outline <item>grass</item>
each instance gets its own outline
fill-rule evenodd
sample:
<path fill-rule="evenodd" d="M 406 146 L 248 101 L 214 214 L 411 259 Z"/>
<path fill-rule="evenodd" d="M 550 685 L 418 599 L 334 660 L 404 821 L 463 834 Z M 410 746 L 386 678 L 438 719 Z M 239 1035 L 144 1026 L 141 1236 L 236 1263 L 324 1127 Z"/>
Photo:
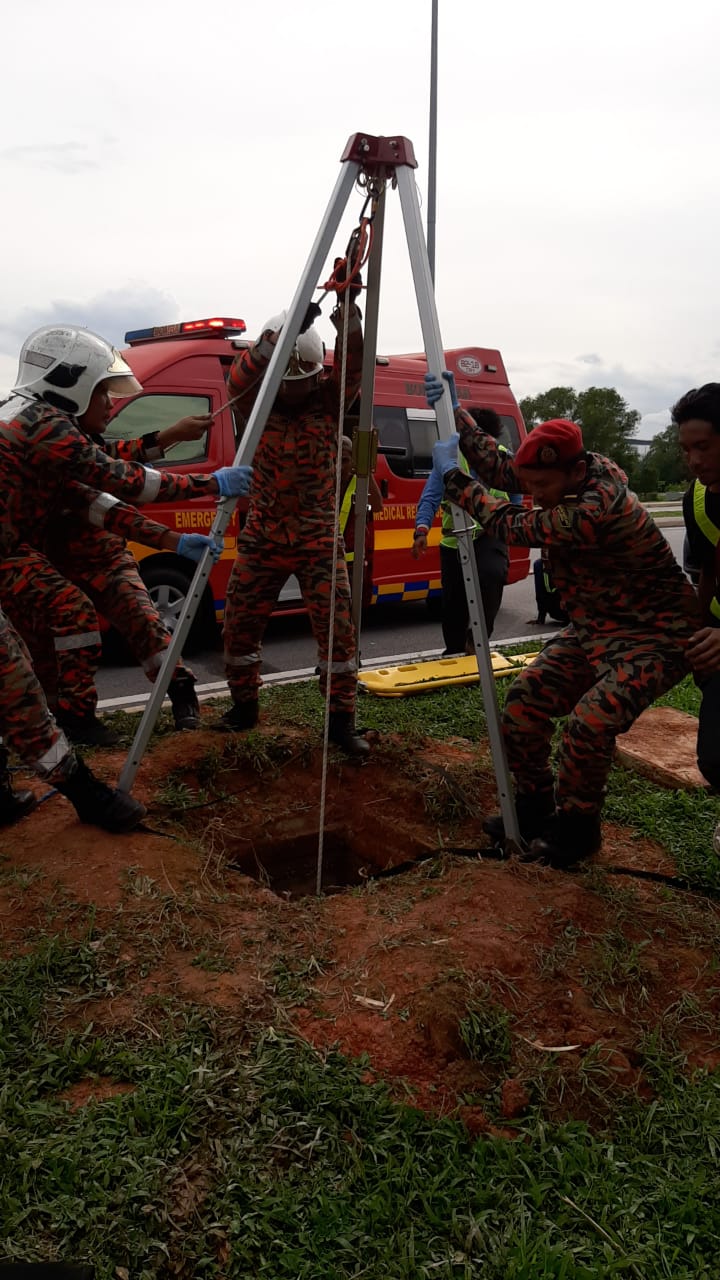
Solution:
<path fill-rule="evenodd" d="M 393 1102 L 383 1085 L 368 1083 L 367 1062 L 315 1050 L 286 1032 L 328 963 L 320 947 L 287 946 L 268 973 L 273 1022 L 231 1017 L 156 999 L 131 1035 L 102 1031 L 98 1012 L 108 999 L 118 1000 L 140 972 L 112 935 L 99 933 L 90 912 L 79 938 L 27 935 L 19 954 L 0 962 L 0 1215 L 4 1260 L 81 1260 L 94 1264 L 98 1280 L 176 1278 L 183 1280 L 433 1280 L 600 1280 L 617 1277 L 715 1280 L 720 1241 L 720 1074 L 691 1073 L 675 1047 L 681 1027 L 713 1037 L 715 1016 L 689 992 L 674 1001 L 640 1045 L 649 1095 L 618 1100 L 612 1069 L 598 1046 L 585 1053 L 575 1081 L 592 1124 L 553 1122 L 557 1098 L 570 1085 L 564 1063 L 510 1041 L 510 1014 L 476 984 L 459 1028 L 469 1057 L 507 1074 L 519 1050 L 532 1059 L 531 1107 L 521 1121 L 496 1121 L 516 1136 L 472 1138 L 462 1124 Z M 589 992 L 614 1004 L 628 992 L 636 1003 L 646 985 L 641 902 L 626 884 L 594 872 L 585 883 L 614 910 L 612 929 L 593 937 L 558 913 L 555 945 L 538 953 L 538 970 L 563 982 L 567 969 L 582 970 Z M 717 803 L 703 794 L 666 792 L 623 770 L 613 770 L 605 816 L 665 845 L 685 877 L 720 891 L 720 867 L 709 850 Z M 401 700 L 361 700 L 359 722 L 400 735 L 409 747 L 423 737 L 481 737 L 482 707 L 478 688 L 463 688 Z M 126 899 L 145 912 L 133 940 L 147 954 L 165 938 L 188 952 L 195 967 L 222 974 L 233 962 L 222 941 L 167 896 L 165 888 L 138 868 L 126 868 Z M 688 946 L 720 946 L 717 913 L 700 898 L 666 890 L 667 927 L 686 930 Z M 315 685 L 271 689 L 263 698 L 281 722 L 322 728 L 322 705 Z M 287 741 L 247 736 L 242 760 L 263 774 L 287 760 Z M 198 785 L 205 789 L 238 758 L 216 750 L 198 765 Z M 199 797 L 175 776 L 168 777 L 166 803 L 191 808 Z M 461 818 L 461 800 L 439 774 L 434 804 Z M 400 901 L 394 881 L 369 889 L 391 914 Z M 698 693 L 688 680 L 665 699 L 688 711 Z M 441 861 L 423 871 L 430 888 L 443 888 Z M 26 884 L 4 863 L 0 875 L 14 892 Z M 98 1101 L 74 1105 L 77 1087 L 96 1090 Z"/>
<path fill-rule="evenodd" d="M 619 1115 L 613 1133 L 592 1134 L 583 1124 L 549 1125 L 537 1109 L 515 1126 L 518 1140 L 472 1140 L 458 1121 L 434 1118 L 390 1100 L 383 1086 L 365 1083 L 365 1061 L 349 1062 L 332 1050 L 323 1054 L 270 1028 L 246 1044 L 221 1022 L 170 1008 L 153 1035 L 129 1041 L 67 1028 L 67 1004 L 103 995 L 108 983 L 100 950 L 61 939 L 47 939 L 31 953 L 6 964 L 0 985 L 0 1130 L 5 1154 L 0 1196 L 6 1258 L 32 1261 L 61 1258 L 94 1263 L 99 1280 L 111 1280 L 123 1266 L 138 1280 L 164 1276 L 403 1280 L 435 1277 L 540 1280 L 545 1277 L 715 1277 L 720 1232 L 720 1078 L 680 1076 L 670 1061 L 657 1056 L 653 1103 L 631 1102 Z M 125 1084 L 130 1090 L 75 1108 L 62 1096 L 79 1081 Z M 588 1061 L 586 1071 L 602 1089 L 602 1064 Z"/>
<path fill-rule="evenodd" d="M 510 1017 L 506 1010 L 492 1000 L 488 992 L 477 992 L 468 1007 L 465 1015 L 459 1022 L 460 1038 L 466 1049 L 469 1057 L 474 1061 L 503 1063 L 509 1061 L 511 1056 Z"/>

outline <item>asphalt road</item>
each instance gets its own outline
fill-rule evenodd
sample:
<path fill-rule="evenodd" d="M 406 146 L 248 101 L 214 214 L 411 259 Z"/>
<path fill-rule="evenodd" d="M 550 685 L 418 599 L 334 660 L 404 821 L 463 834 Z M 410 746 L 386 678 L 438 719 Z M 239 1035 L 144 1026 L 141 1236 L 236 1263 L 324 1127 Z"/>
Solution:
<path fill-rule="evenodd" d="M 443 646 L 439 622 L 431 619 L 425 603 L 378 607 L 372 610 L 363 624 L 360 649 L 363 665 L 377 665 L 385 659 L 398 659 L 412 655 L 438 653 Z M 306 615 L 298 615 L 270 621 L 263 649 L 263 675 L 315 668 L 316 659 L 315 646 Z M 527 623 L 536 614 L 532 577 L 506 588 L 501 609 L 496 620 L 493 642 L 531 635 L 541 636 L 552 632 L 553 623 L 544 628 L 534 628 Z M 105 664 L 98 674 L 97 681 L 102 707 L 119 706 L 118 700 L 137 700 L 148 692 L 148 684 L 142 672 L 134 666 Z M 193 656 L 191 663 L 200 687 L 224 682 L 222 654 L 219 649 Z M 663 530 L 677 558 L 681 557 L 684 532 L 681 527 L 668 527 Z"/>

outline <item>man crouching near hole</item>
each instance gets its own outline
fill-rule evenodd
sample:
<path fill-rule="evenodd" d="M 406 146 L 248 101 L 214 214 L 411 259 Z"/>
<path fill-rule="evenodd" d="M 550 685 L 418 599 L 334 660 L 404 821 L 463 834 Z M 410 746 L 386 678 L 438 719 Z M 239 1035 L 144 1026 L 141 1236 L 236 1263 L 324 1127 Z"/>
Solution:
<path fill-rule="evenodd" d="M 687 674 L 686 647 L 698 624 L 696 597 L 663 535 L 627 485 L 624 473 L 610 459 L 585 451 L 580 427 L 562 418 L 540 424 L 529 433 L 510 462 L 458 404 L 452 374 L 426 375 L 427 403 L 435 405 L 448 386 L 459 434 L 434 446 L 434 465 L 443 476 L 445 497 L 468 511 L 490 535 L 511 544 L 541 548 L 569 623 L 511 684 L 501 720 L 509 765 L 515 781 L 517 814 L 521 835 L 529 847 L 529 856 L 557 868 L 567 868 L 594 854 L 601 846 L 600 818 L 617 735 L 627 731 L 640 713 Z M 490 498 L 487 488 L 530 493 L 537 507 L 533 511 Z M 554 779 L 551 765 L 554 720 L 565 717 Z M 494 816 L 482 825 L 497 843 L 505 838 L 502 819 Z M 474 481 L 457 465 L 459 448 L 482 482 Z"/>

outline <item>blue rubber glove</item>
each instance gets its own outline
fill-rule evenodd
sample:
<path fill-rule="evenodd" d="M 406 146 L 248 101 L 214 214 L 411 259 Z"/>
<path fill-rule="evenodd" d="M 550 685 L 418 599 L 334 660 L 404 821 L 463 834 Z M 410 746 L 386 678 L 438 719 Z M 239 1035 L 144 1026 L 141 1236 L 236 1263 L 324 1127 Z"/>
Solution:
<path fill-rule="evenodd" d="M 449 472 L 459 467 L 459 434 L 457 433 L 447 439 L 436 443 L 433 448 L 433 466 L 443 477 Z"/>
<path fill-rule="evenodd" d="M 222 543 L 217 543 L 211 536 L 194 533 L 180 535 L 177 547 L 178 554 L 198 563 L 207 549 L 211 551 L 214 563 L 217 563 L 223 548 Z"/>
<path fill-rule="evenodd" d="M 453 372 L 443 371 L 441 379 L 435 374 L 427 373 L 424 378 L 426 399 L 430 408 L 434 408 L 436 403 L 444 393 L 443 380 L 447 382 L 450 392 L 451 402 L 453 410 L 459 408 L 459 401 L 457 395 Z"/>
<path fill-rule="evenodd" d="M 252 467 L 246 466 L 228 466 L 221 468 L 213 473 L 218 485 L 219 494 L 224 498 L 231 497 L 244 497 L 249 493 L 252 476 Z"/>

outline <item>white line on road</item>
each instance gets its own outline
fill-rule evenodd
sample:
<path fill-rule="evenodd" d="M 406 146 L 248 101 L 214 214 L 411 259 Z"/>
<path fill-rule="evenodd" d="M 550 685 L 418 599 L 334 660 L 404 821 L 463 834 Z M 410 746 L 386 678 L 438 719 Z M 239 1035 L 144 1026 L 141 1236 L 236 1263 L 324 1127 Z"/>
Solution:
<path fill-rule="evenodd" d="M 442 652 L 439 648 L 400 655 L 390 655 L 362 664 L 361 671 L 376 670 L 439 658 Z M 101 700 L 98 704 L 98 711 L 126 710 L 131 711 L 141 711 L 150 696 L 148 692 Z M 315 668 L 306 668 L 263 675 L 263 686 L 281 685 L 303 681 L 315 677 Z M 491 642 L 490 649 L 498 649 L 518 644 L 546 640 L 557 634 L 557 629 L 552 631 L 540 631 L 532 635 L 519 636 Z M 195 691 L 200 701 L 226 695 L 228 686 L 225 680 L 195 685 Z"/>

